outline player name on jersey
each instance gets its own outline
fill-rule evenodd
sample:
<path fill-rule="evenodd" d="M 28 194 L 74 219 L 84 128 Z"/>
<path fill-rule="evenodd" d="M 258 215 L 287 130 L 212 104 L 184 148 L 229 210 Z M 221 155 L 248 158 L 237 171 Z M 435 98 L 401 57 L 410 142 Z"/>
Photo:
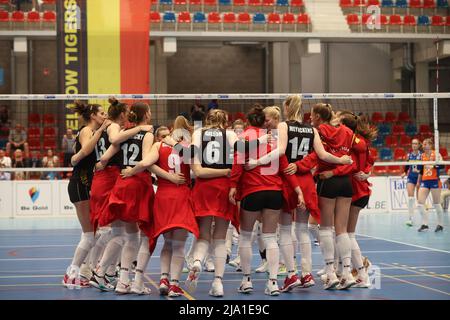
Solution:
<path fill-rule="evenodd" d="M 313 134 L 313 129 L 308 127 L 301 127 L 293 126 L 289 126 L 289 132 L 304 133 Z"/>

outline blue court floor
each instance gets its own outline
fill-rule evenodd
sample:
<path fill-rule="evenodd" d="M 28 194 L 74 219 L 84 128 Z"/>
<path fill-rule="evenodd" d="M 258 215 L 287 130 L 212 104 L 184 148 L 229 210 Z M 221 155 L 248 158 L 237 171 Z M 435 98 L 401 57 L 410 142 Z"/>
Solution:
<path fill-rule="evenodd" d="M 315 276 L 316 286 L 306 289 L 299 289 L 273 298 L 263 294 L 267 274 L 252 274 L 255 292 L 250 295 L 239 294 L 236 290 L 241 280 L 242 275 L 228 265 L 224 279 L 225 297 L 220 299 L 258 300 L 273 299 L 277 300 L 368 299 L 384 300 L 423 299 L 450 300 L 450 225 L 447 213 L 444 217 L 444 233 L 434 234 L 435 221 L 432 213 L 430 219 L 430 231 L 418 234 L 416 225 L 412 229 L 404 225 L 407 218 L 405 213 L 396 214 L 362 214 L 357 231 L 359 243 L 364 255 L 368 256 L 374 266 L 370 274 L 374 289 L 353 289 L 342 291 L 323 291 L 319 278 Z M 158 296 L 157 285 L 159 281 L 159 254 L 161 247 L 159 243 L 146 271 L 147 285 L 153 290 L 150 296 L 139 296 L 133 295 L 119 296 L 112 293 L 103 293 L 93 288 L 77 290 L 68 290 L 61 285 L 62 276 L 70 262 L 80 235 L 79 223 L 74 219 L 0 219 L 0 299 L 41 299 L 64 300 L 79 299 L 88 300 L 101 299 L 150 300 L 171 299 Z M 208 295 L 213 273 L 202 272 L 196 293 L 189 292 L 177 299 L 214 299 Z M 322 259 L 319 247 L 313 247 L 313 263 L 314 275 L 322 266 Z M 253 264 L 256 266 L 261 262 L 255 246 Z M 285 278 L 279 277 L 279 286 Z"/>

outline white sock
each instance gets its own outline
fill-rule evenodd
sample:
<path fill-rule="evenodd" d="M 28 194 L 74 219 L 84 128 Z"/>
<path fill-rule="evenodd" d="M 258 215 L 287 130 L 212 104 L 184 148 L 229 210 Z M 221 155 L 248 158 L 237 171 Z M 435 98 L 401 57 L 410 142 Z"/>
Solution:
<path fill-rule="evenodd" d="M 361 276 L 365 276 L 363 262 L 360 248 L 356 240 L 355 233 L 348 233 L 349 239 L 350 237 L 351 247 L 351 259 L 353 267 L 357 269 L 358 270 L 358 274 L 361 278 Z"/>
<path fill-rule="evenodd" d="M 312 253 L 311 242 L 310 237 L 308 231 L 308 223 L 300 223 L 296 222 L 296 229 L 297 239 L 299 239 L 300 247 L 301 262 L 302 276 L 312 272 Z"/>
<path fill-rule="evenodd" d="M 279 225 L 280 240 L 279 241 L 279 249 L 284 259 L 288 273 L 289 278 L 294 274 L 295 274 L 295 270 L 294 251 L 292 237 L 291 233 L 292 229 L 291 225 Z M 266 250 L 266 255 L 268 255 L 267 248 Z M 270 278 L 273 279 L 275 278 Z"/>
<path fill-rule="evenodd" d="M 239 240 L 239 248 L 240 262 L 244 276 L 246 275 L 250 276 L 251 271 L 252 251 L 252 244 L 251 242 L 252 232 L 241 230 Z"/>
<path fill-rule="evenodd" d="M 90 269 L 93 270 L 95 269 L 98 263 L 100 258 L 106 247 L 108 243 L 112 238 L 111 229 L 109 228 L 103 228 L 99 230 L 99 236 L 96 241 L 94 247 L 90 250 L 88 262 Z"/>
<path fill-rule="evenodd" d="M 441 205 L 442 204 L 434 204 L 434 206 L 437 216 L 437 224 L 442 226 L 443 224 L 443 209 Z"/>
<path fill-rule="evenodd" d="M 81 238 L 75 251 L 73 259 L 71 265 L 75 267 L 79 268 L 83 262 L 86 258 L 88 254 L 91 249 L 95 244 L 95 240 L 94 233 L 92 232 L 81 233 Z"/>
<path fill-rule="evenodd" d="M 332 230 L 333 234 L 334 248 L 334 267 L 336 271 L 338 274 L 342 274 L 342 263 L 338 263 L 340 262 L 340 258 L 338 250 L 336 243 L 336 235 L 334 227 Z"/>
<path fill-rule="evenodd" d="M 185 241 L 176 240 L 172 240 L 172 255 L 170 265 L 170 272 L 171 282 L 177 282 L 179 281 L 184 262 L 184 254 Z"/>
<path fill-rule="evenodd" d="M 422 219 L 422 224 L 424 225 L 428 225 L 428 213 L 427 213 L 423 204 L 419 204 L 418 203 L 417 208 L 421 215 Z"/>
<path fill-rule="evenodd" d="M 325 263 L 325 270 L 327 274 L 330 274 L 335 272 L 334 265 L 334 246 L 333 233 L 331 227 L 322 227 L 324 228 L 320 228 L 319 233 L 320 241 L 320 245 L 322 253 Z"/>
<path fill-rule="evenodd" d="M 146 236 L 141 233 L 141 241 L 137 257 L 137 262 L 135 276 L 135 281 L 138 285 L 139 286 L 143 284 L 143 280 L 144 274 L 150 258 L 149 244 L 149 240 Z"/>
<path fill-rule="evenodd" d="M 351 262 L 351 258 L 352 254 L 351 243 L 348 233 L 343 233 L 341 234 L 336 236 L 336 246 L 339 252 L 339 255 L 341 259 L 343 266 L 343 271 L 342 275 L 345 277 L 349 276 L 351 273 L 351 268 L 350 270 Z"/>
<path fill-rule="evenodd" d="M 294 264 L 296 259 L 295 260 L 296 255 L 298 252 L 298 245 L 299 243 L 296 234 L 296 225 L 297 224 L 293 223 L 291 225 L 291 236 L 293 245 L 294 255 Z"/>
<path fill-rule="evenodd" d="M 194 261 L 199 260 L 203 266 L 203 264 L 207 255 L 209 251 L 209 242 L 205 240 L 201 239 L 198 239 L 196 242 L 193 254 L 193 259 Z"/>
<path fill-rule="evenodd" d="M 231 257 L 232 252 L 233 236 L 233 226 L 230 224 L 227 230 L 226 239 L 226 244 L 225 242 L 226 248 L 227 255 Z"/>
<path fill-rule="evenodd" d="M 215 275 L 216 279 L 218 277 L 223 278 L 224 273 L 225 269 L 226 259 L 226 251 L 225 240 L 219 239 L 214 239 L 213 242 L 214 250 L 214 254 L 215 260 L 214 258 L 215 270 Z"/>
<path fill-rule="evenodd" d="M 118 265 L 115 263 L 120 256 L 125 242 L 125 238 L 121 235 L 117 235 L 110 240 L 107 245 L 105 249 L 102 257 L 97 269 L 96 268 L 96 273 L 100 276 L 104 276 L 107 268 L 113 264 Z"/>
<path fill-rule="evenodd" d="M 132 263 L 136 257 L 139 246 L 139 236 L 138 232 L 134 233 L 125 233 L 125 244 L 122 251 L 121 260 L 120 281 L 125 284 L 129 284 L 129 271 Z"/>
<path fill-rule="evenodd" d="M 163 275 L 167 275 L 167 277 L 170 273 L 170 268 L 172 253 L 172 240 L 170 239 L 166 239 L 165 238 L 163 247 L 160 254 L 160 264 L 161 274 Z"/>
<path fill-rule="evenodd" d="M 269 279 L 277 279 L 279 264 L 279 250 L 276 233 L 263 233 L 262 236 L 265 245 L 267 261 L 268 263 Z M 289 231 L 289 237 L 290 235 L 290 229 Z"/>
<path fill-rule="evenodd" d="M 316 224 L 309 224 L 308 227 L 309 233 L 310 233 L 313 240 L 319 240 L 319 226 Z"/>
<path fill-rule="evenodd" d="M 412 222 L 413 221 L 414 215 L 414 211 L 415 197 L 408 197 L 408 206 L 409 218 Z"/>

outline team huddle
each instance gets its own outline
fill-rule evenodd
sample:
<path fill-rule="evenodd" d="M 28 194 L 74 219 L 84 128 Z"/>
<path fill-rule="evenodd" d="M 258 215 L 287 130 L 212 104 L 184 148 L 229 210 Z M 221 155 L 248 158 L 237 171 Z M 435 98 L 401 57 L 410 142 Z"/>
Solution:
<path fill-rule="evenodd" d="M 184 294 L 180 281 L 185 260 L 189 261 L 185 289 L 194 292 L 209 253 L 214 257 L 214 277 L 209 294 L 217 298 L 224 295 L 223 280 L 233 226 L 239 232 L 239 265 L 244 277 L 237 291 L 247 295 L 254 290 L 251 276 L 253 236 L 255 225 L 259 225 L 259 247 L 268 275 L 264 291 L 268 295 L 275 296 L 298 287 L 308 288 L 315 284 L 312 272 L 312 250 L 310 232 L 316 231 L 325 265 L 320 274 L 324 289 L 368 288 L 370 284 L 367 267 L 356 239 L 355 232 L 360 210 L 367 206 L 371 192 L 369 179 L 374 161 L 369 152 L 370 143 L 377 135 L 377 131 L 361 118 L 348 111 L 334 111 L 331 105 L 320 103 L 311 108 L 311 124 L 302 121 L 303 113 L 300 95 L 286 97 L 282 107 L 254 105 L 246 115 L 246 124 L 238 121 L 229 127 L 227 111 L 217 109 L 209 110 L 203 126 L 194 129 L 183 116 L 176 117 L 172 130 L 161 126 L 153 133 L 150 108 L 146 103 L 138 102 L 129 106 L 111 98 L 107 115 L 100 105 L 75 103 L 74 108 L 84 123 L 77 136 L 72 163 L 74 167 L 68 189 L 70 200 L 74 203 L 82 229 L 81 238 L 63 280 L 65 287 L 93 287 L 122 294 L 150 294 L 150 289 L 144 285 L 146 267 L 161 234 L 165 240 L 160 253 L 161 273 L 159 293 L 175 298 Z M 434 189 L 429 168 L 425 166 L 421 172 L 423 188 Z M 280 288 L 277 280 L 281 256 L 288 274 Z M 195 238 L 187 260 L 184 248 L 189 234 Z M 295 255 L 297 242 L 301 257 L 301 271 L 297 272 Z M 431 147 L 424 147 L 432 160 Z M 156 193 L 153 186 L 152 174 L 156 179 Z M 134 267 L 134 280 L 129 279 Z M 431 176 L 438 179 L 438 172 Z M 421 199 L 419 190 L 419 211 Z M 120 264 L 120 272 L 115 271 Z"/>

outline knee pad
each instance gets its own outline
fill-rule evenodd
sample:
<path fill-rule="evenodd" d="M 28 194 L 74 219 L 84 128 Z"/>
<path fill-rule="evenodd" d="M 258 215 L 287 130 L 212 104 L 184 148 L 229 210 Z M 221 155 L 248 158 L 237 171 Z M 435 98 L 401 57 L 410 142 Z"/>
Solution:
<path fill-rule="evenodd" d="M 296 223 L 297 233 L 299 239 L 298 240 L 300 244 L 306 244 L 311 242 L 309 234 L 308 225 L 307 223 Z"/>
<path fill-rule="evenodd" d="M 175 257 L 180 257 L 184 258 L 184 253 L 185 241 L 176 240 L 172 240 L 171 242 L 172 248 L 172 256 Z"/>
<path fill-rule="evenodd" d="M 148 237 L 144 236 L 142 236 L 141 239 L 141 241 L 139 249 L 138 254 L 150 254 L 149 247 L 149 241 Z"/>
<path fill-rule="evenodd" d="M 83 249 L 87 251 L 88 251 L 93 247 L 95 246 L 95 237 L 93 232 L 87 232 L 81 234 L 81 238 L 78 246 Z"/>
<path fill-rule="evenodd" d="M 279 225 L 280 240 L 279 238 L 280 245 L 287 245 L 292 244 L 293 241 L 292 240 L 291 230 L 292 230 L 290 225 Z M 268 248 L 267 245 L 266 248 Z"/>
<path fill-rule="evenodd" d="M 252 232 L 241 230 L 239 240 L 239 246 L 243 248 L 246 247 L 248 248 L 249 246 L 251 249 L 251 244 Z"/>
<path fill-rule="evenodd" d="M 98 239 L 97 240 L 97 244 L 98 244 L 103 247 L 105 247 L 107 244 L 113 237 L 112 233 L 110 228 L 106 229 L 100 229 L 99 233 L 100 235 Z"/>
<path fill-rule="evenodd" d="M 118 245 L 118 246 L 123 247 L 125 243 L 125 241 L 124 236 L 120 235 L 116 235 L 118 236 L 114 236 L 110 241 Z"/>
<path fill-rule="evenodd" d="M 443 212 L 443 208 L 442 208 L 441 204 L 435 204 L 433 205 L 437 213 L 441 213 Z"/>
<path fill-rule="evenodd" d="M 125 233 L 125 237 L 124 235 L 125 241 L 125 246 L 136 248 L 138 248 L 139 244 L 139 233 L 137 232 L 135 233 Z"/>
<path fill-rule="evenodd" d="M 265 248 L 268 250 L 269 249 L 276 249 L 278 248 L 277 237 L 276 233 L 263 233 L 262 236 L 263 240 L 265 244 Z M 290 235 L 290 229 L 289 231 L 289 237 Z"/>
<path fill-rule="evenodd" d="M 227 253 L 226 249 L 225 240 L 219 239 L 214 239 L 213 242 L 214 250 L 214 254 L 216 258 L 226 258 Z"/>

